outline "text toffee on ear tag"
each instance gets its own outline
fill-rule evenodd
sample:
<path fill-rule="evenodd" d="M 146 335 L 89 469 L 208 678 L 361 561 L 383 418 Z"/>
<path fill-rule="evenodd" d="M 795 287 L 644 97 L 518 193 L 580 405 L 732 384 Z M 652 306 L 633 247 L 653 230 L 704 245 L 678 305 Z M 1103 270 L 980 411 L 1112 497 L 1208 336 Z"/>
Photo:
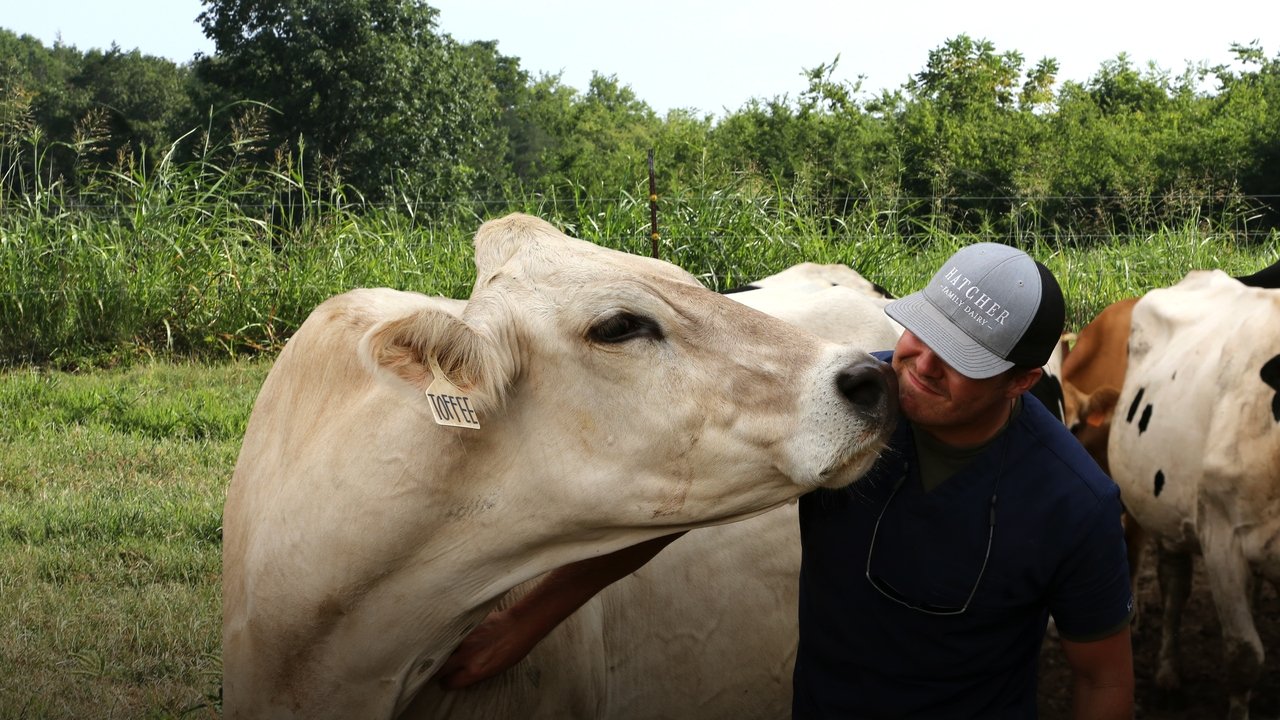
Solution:
<path fill-rule="evenodd" d="M 448 380 L 440 368 L 436 359 L 431 356 L 430 363 L 434 379 L 425 392 L 430 404 L 435 422 L 440 425 L 476 429 L 480 429 L 479 419 L 469 396 L 461 391 Z"/>

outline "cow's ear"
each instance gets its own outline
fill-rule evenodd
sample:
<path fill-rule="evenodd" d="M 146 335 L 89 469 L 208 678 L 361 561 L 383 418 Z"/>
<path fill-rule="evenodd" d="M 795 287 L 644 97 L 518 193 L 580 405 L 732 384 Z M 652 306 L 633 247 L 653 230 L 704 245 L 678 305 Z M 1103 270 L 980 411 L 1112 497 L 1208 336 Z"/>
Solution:
<path fill-rule="evenodd" d="M 433 365 L 438 367 L 455 387 L 471 396 L 479 409 L 492 409 L 501 403 L 512 372 L 509 362 L 502 361 L 504 354 L 496 352 L 490 339 L 444 309 L 418 309 L 403 316 L 385 320 L 371 327 L 361 339 L 358 351 L 362 360 L 376 375 L 404 383 L 419 392 L 425 392 L 434 379 Z"/>
<path fill-rule="evenodd" d="M 1110 420 L 1113 415 L 1119 396 L 1119 392 L 1115 387 L 1105 386 L 1094 391 L 1087 399 L 1082 408 L 1081 414 L 1085 419 L 1086 423 L 1093 427 L 1100 427 Z"/>
<path fill-rule="evenodd" d="M 516 213 L 488 221 L 481 225 L 474 238 L 475 261 L 477 270 L 476 291 L 482 287 L 524 247 L 544 239 L 561 235 L 552 225 L 537 217 Z"/>

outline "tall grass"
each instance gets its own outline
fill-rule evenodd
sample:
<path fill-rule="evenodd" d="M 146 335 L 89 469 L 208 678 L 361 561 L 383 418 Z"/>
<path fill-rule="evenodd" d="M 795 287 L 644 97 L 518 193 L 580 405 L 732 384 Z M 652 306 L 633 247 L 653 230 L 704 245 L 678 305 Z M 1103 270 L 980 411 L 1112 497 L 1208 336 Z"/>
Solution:
<path fill-rule="evenodd" d="M 158 157 L 120 156 L 110 168 L 86 161 L 73 185 L 48 173 L 41 133 L 7 114 L 0 138 L 0 366 L 48 363 L 61 368 L 108 364 L 138 356 L 228 358 L 276 350 L 321 300 L 354 287 L 386 286 L 454 297 L 466 297 L 474 280 L 470 238 L 483 219 L 517 209 L 547 218 L 571 235 L 628 252 L 650 255 L 649 197 L 644 180 L 623 188 L 573 185 L 510 190 L 502 197 L 451 203 L 419 203 L 408 187 L 393 204 L 368 204 L 325 168 L 302 168 L 298 149 L 279 148 L 271 164 L 249 163 L 266 140 L 251 111 L 224 144 L 212 144 L 203 135 L 179 141 L 196 147 L 195 160 L 175 161 L 177 142 Z M 912 202 L 882 188 L 832 214 L 833 201 L 803 178 L 787 186 L 750 174 L 708 173 L 683 180 L 659 199 L 659 256 L 690 271 L 712 289 L 727 290 L 801 261 L 847 264 L 899 295 L 920 287 L 943 258 L 965 243 L 984 240 L 1021 244 L 1058 272 L 1068 296 L 1070 323 L 1081 324 L 1110 301 L 1174 282 L 1190 269 L 1216 267 L 1235 273 L 1251 272 L 1276 259 L 1278 242 L 1274 234 L 1262 242 L 1237 238 L 1242 217 L 1186 218 L 1144 236 L 1086 237 L 1069 229 L 1043 228 L 1029 209 L 1010 221 L 987 225 L 1022 229 L 954 235 L 946 218 L 904 221 Z M 76 134 L 73 150 L 86 159 L 99 150 L 105 138 L 89 120 Z"/>
<path fill-rule="evenodd" d="M 199 162 L 174 163 L 171 153 L 152 163 L 125 161 L 80 181 L 73 193 L 61 179 L 37 182 L 35 190 L 7 198 L 0 222 L 0 361 L 70 363 L 120 352 L 169 353 L 228 356 L 276 347 L 320 299 L 355 286 L 391 285 L 441 294 L 465 294 L 468 281 L 455 270 L 466 266 L 469 253 L 461 235 L 418 227 L 412 215 L 399 208 L 367 208 L 346 199 L 342 186 L 321 174 L 310 178 L 285 155 L 271 168 L 242 164 L 240 146 L 226 148 L 210 148 Z M 23 145 L 39 166 L 39 147 L 34 137 Z"/>

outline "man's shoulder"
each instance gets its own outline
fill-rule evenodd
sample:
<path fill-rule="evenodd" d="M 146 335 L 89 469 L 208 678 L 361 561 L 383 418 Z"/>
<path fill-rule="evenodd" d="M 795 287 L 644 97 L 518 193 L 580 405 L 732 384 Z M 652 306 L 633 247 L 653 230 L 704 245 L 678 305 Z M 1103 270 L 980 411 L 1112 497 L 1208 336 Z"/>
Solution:
<path fill-rule="evenodd" d="M 1027 461 L 1038 465 L 1042 472 L 1052 475 L 1067 483 L 1063 489 L 1073 489 L 1086 492 L 1098 500 L 1118 495 L 1118 487 L 1102 470 L 1069 430 L 1038 401 L 1024 396 L 1024 411 L 1021 418 L 1024 426 L 1028 456 Z"/>

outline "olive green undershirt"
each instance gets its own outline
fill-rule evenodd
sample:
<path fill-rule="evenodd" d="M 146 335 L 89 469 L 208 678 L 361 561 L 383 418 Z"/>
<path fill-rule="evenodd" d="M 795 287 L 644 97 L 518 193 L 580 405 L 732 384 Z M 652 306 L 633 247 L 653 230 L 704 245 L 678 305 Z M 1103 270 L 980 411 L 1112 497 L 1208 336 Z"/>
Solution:
<path fill-rule="evenodd" d="M 1013 404 L 1010 415 L 1004 426 L 990 439 L 980 445 L 965 447 L 952 446 L 942 442 L 911 424 L 915 442 L 917 461 L 923 488 L 927 492 L 931 492 L 951 476 L 965 467 L 1000 437 L 1019 414 L 1022 406 L 1021 398 L 1016 398 Z"/>

